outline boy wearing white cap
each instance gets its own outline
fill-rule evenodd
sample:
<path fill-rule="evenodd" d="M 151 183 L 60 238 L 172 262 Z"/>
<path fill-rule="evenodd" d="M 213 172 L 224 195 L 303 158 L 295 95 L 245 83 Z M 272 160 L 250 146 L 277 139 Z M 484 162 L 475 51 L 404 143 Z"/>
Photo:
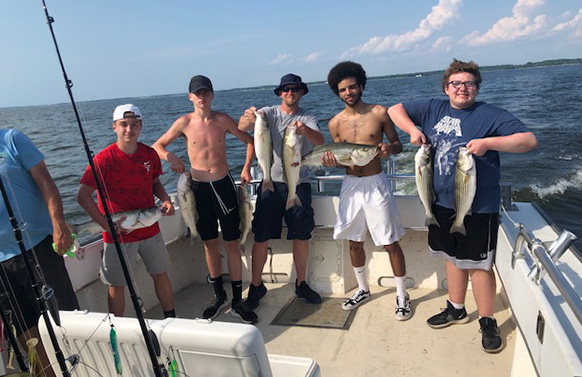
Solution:
<path fill-rule="evenodd" d="M 154 195 L 162 201 L 162 211 L 164 215 L 174 215 L 174 207 L 159 178 L 162 173 L 161 164 L 156 152 L 150 147 L 138 142 L 142 127 L 141 112 L 137 106 L 130 104 L 117 106 L 113 115 L 113 129 L 117 135 L 117 141 L 106 148 L 95 156 L 94 161 L 98 176 L 107 193 L 106 204 L 111 213 L 148 208 L 154 206 Z M 119 241 L 129 262 L 135 261 L 138 252 L 141 256 L 148 272 L 152 277 L 156 293 L 164 312 L 164 317 L 175 317 L 173 291 L 167 272 L 169 257 L 157 222 L 151 226 L 127 232 L 120 224 L 123 218 L 115 223 Z M 103 232 L 104 250 L 100 275 L 103 282 L 109 286 L 108 297 L 109 312 L 122 317 L 125 305 L 124 288 L 126 284 L 112 236 L 108 231 Z M 99 196 L 99 208 L 91 196 L 97 187 L 90 165 L 81 178 L 81 185 L 76 199 L 86 212 L 104 229 L 109 229 L 107 221 L 103 214 L 103 204 Z"/>

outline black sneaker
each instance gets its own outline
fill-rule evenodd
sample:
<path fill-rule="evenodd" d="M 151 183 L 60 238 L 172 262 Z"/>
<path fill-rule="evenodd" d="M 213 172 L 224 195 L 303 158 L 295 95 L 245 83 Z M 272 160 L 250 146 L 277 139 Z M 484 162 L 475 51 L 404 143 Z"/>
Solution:
<path fill-rule="evenodd" d="M 232 303 L 231 308 L 231 316 L 240 319 L 243 323 L 250 324 L 254 324 L 257 320 L 257 315 L 245 305 L 245 302 L 241 301 L 237 303 Z"/>
<path fill-rule="evenodd" d="M 488 317 L 483 317 L 479 319 L 480 327 L 480 331 L 482 334 L 482 349 L 486 352 L 490 353 L 494 353 L 499 352 L 502 348 L 502 341 L 500 335 L 500 331 L 498 327 L 495 319 Z"/>
<path fill-rule="evenodd" d="M 428 325 L 433 328 L 442 328 L 447 327 L 454 324 L 462 324 L 467 323 L 469 319 L 465 308 L 459 310 L 454 308 L 454 306 L 447 299 L 447 308 L 442 310 L 442 312 L 431 317 L 427 321 Z"/>
<path fill-rule="evenodd" d="M 248 293 L 247 298 L 245 302 L 248 309 L 255 310 L 259 305 L 259 301 L 264 297 L 267 292 L 266 286 L 262 282 L 257 288 L 252 284 L 250 284 Z"/>
<path fill-rule="evenodd" d="M 297 280 L 295 284 L 296 289 L 295 292 L 298 298 L 300 298 L 304 299 L 309 303 L 313 304 L 317 304 L 321 303 L 321 298 L 319 294 L 311 289 L 305 281 L 302 281 L 297 287 Z"/>
<path fill-rule="evenodd" d="M 222 296 L 215 294 L 212 301 L 208 307 L 204 310 L 202 318 L 207 319 L 213 319 L 217 317 L 220 313 L 221 309 L 225 308 L 228 304 L 226 295 Z"/>

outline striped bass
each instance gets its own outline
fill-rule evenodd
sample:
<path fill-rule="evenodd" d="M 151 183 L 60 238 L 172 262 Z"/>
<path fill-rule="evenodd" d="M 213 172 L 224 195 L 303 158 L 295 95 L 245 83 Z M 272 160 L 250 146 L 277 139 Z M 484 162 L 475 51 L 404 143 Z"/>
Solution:
<path fill-rule="evenodd" d="M 301 162 L 300 148 L 296 131 L 296 127 L 292 126 L 288 126 L 285 131 L 283 139 L 282 161 L 284 177 L 288 187 L 288 192 L 286 210 L 294 206 L 302 206 L 301 202 L 296 193 L 297 185 L 299 182 Z"/>
<path fill-rule="evenodd" d="M 380 150 L 380 146 L 375 146 L 342 142 L 323 145 L 315 147 L 312 152 L 303 157 L 302 161 L 302 165 L 317 166 L 322 166 L 322 156 L 328 151 L 332 153 L 339 164 L 351 167 L 356 166 L 365 166 L 377 156 Z"/>
<path fill-rule="evenodd" d="M 251 227 L 253 212 L 251 201 L 246 188 L 239 185 L 237 188 L 237 194 L 240 220 L 239 227 L 241 233 L 240 240 L 240 244 L 243 245 L 245 244 L 247 236 Z"/>
<path fill-rule="evenodd" d="M 273 163 L 273 156 L 272 137 L 269 125 L 265 115 L 259 111 L 255 111 L 256 119 L 254 129 L 254 145 L 259 167 L 260 167 L 263 173 L 262 191 L 269 190 L 273 193 L 274 189 L 273 182 L 271 176 L 271 167 Z"/>
<path fill-rule="evenodd" d="M 162 207 L 153 206 L 148 208 L 125 211 L 120 212 L 110 215 L 114 223 L 125 217 L 125 219 L 118 224 L 128 233 L 134 230 L 148 227 L 153 225 L 163 216 Z M 95 235 L 104 231 L 109 232 L 109 229 L 105 230 L 97 223 L 93 221 L 80 225 L 73 225 L 75 232 L 80 234 L 87 232 Z"/>
<path fill-rule="evenodd" d="M 415 156 L 415 177 L 418 194 L 425 210 L 425 226 L 434 225 L 439 225 L 432 211 L 432 205 L 435 199 L 433 176 L 434 176 L 433 165 L 433 150 L 431 144 L 423 144 L 417 152 Z"/>
<path fill-rule="evenodd" d="M 191 176 L 189 172 L 180 174 L 177 186 L 177 199 L 180 209 L 180 213 L 186 225 L 190 231 L 191 240 L 199 236 L 198 234 L 196 226 L 198 219 L 195 197 L 191 187 Z"/>
<path fill-rule="evenodd" d="M 450 230 L 451 234 L 457 232 L 466 235 L 466 230 L 463 222 L 466 215 L 470 213 L 473 201 L 475 196 L 477 184 L 476 179 L 476 170 L 475 161 L 472 154 L 468 153 L 466 147 L 459 147 L 457 155 L 457 163 L 455 175 L 455 200 L 456 218 Z"/>

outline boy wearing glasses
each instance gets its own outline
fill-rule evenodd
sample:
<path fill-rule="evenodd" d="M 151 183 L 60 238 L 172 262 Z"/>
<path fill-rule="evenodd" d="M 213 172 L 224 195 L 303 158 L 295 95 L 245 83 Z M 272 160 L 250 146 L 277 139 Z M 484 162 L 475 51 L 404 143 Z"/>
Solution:
<path fill-rule="evenodd" d="M 193 103 L 194 111 L 177 119 L 167 132 L 158 139 L 152 146 L 161 158 L 169 162 L 172 171 L 183 174 L 187 169 L 180 158 L 166 149 L 178 137 L 185 137 L 190 166 L 191 186 L 195 196 L 198 219 L 196 226 L 204 245 L 207 265 L 214 291 L 213 300 L 201 315 L 205 319 L 214 319 L 220 314 L 222 309 L 228 306 L 227 296 L 223 286 L 221 259 L 219 250 L 218 225 L 219 220 L 227 256 L 233 297 L 231 303 L 231 316 L 238 318 L 244 323 L 254 323 L 257 319 L 256 314 L 247 308 L 242 299 L 242 258 L 238 247 L 240 238 L 239 221 L 239 210 L 235 182 L 230 174 L 226 156 L 226 134 L 231 133 L 240 140 L 252 146 L 252 137 L 247 133 L 238 130 L 236 122 L 227 114 L 212 110 L 211 106 L 214 96 L 212 83 L 206 76 L 196 75 L 190 80 L 188 98 Z M 250 164 L 240 173 L 243 184 L 249 181 L 250 173 Z"/>
<path fill-rule="evenodd" d="M 409 134 L 413 145 L 432 144 L 435 151 L 434 160 L 434 188 L 436 199 L 432 207 L 439 225 L 430 225 L 428 240 L 431 251 L 444 257 L 446 261 L 449 297 L 446 309 L 428 319 L 427 324 L 433 328 L 443 328 L 455 324 L 468 323 L 468 317 L 464 305 L 469 276 L 478 310 L 483 351 L 491 353 L 499 352 L 503 346 L 498 326 L 493 316 L 496 287 L 495 277 L 492 267 L 496 247 L 498 227 L 498 216 L 500 201 L 500 165 L 499 152 L 524 153 L 537 147 L 537 139 L 524 124 L 507 111 L 476 100 L 482 80 L 478 65 L 471 61 L 467 63 L 455 59 L 443 74 L 442 87 L 448 99 L 424 99 L 401 103 L 389 108 L 388 113 L 398 127 Z M 455 217 L 455 176 L 457 149 L 464 146 L 474 156 L 477 174 L 477 188 L 470 215 L 464 218 L 466 236 L 457 232 L 449 233 Z"/>
<path fill-rule="evenodd" d="M 273 164 L 271 168 L 271 175 L 274 185 L 274 190 L 263 190 L 259 187 L 252 227 L 255 237 L 252 253 L 252 279 L 246 303 L 249 308 L 258 308 L 259 300 L 268 292 L 261 279 L 263 268 L 267 260 L 268 244 L 269 239 L 281 239 L 282 220 L 283 216 L 288 227 L 287 240 L 293 240 L 293 255 L 297 279 L 295 283 L 296 295 L 315 305 L 321 302 L 321 297 L 307 285 L 306 278 L 308 244 L 314 225 L 314 214 L 311 204 L 311 188 L 307 178 L 307 166 L 301 168 L 297 194 L 302 205 L 285 209 L 288 189 L 283 177 L 283 169 L 281 157 L 283 137 L 287 127 L 292 126 L 296 127 L 302 157 L 310 152 L 314 145 L 322 145 L 324 140 L 315 116 L 310 112 L 299 107 L 300 99 L 309 91 L 307 86 L 299 76 L 289 73 L 281 78 L 280 84 L 273 92 L 281 98 L 281 105 L 261 108 L 259 111 L 266 116 L 272 137 L 273 157 Z M 256 119 L 254 106 L 245 111 L 239 122 L 239 129 L 246 130 L 253 129 Z"/>

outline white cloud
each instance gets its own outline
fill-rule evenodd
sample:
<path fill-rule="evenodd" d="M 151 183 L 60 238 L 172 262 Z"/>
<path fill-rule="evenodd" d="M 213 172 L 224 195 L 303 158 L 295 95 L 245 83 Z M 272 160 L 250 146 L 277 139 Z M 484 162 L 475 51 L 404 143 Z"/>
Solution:
<path fill-rule="evenodd" d="M 437 39 L 433 44 L 431 48 L 431 51 L 443 51 L 450 52 L 452 48 L 451 43 L 452 45 L 453 38 L 449 36 L 445 36 Z"/>
<path fill-rule="evenodd" d="M 276 56 L 269 64 L 271 65 L 275 65 L 287 62 L 292 58 L 292 54 L 288 53 L 284 53 Z"/>
<path fill-rule="evenodd" d="M 505 17 L 500 19 L 486 32 L 482 35 L 477 31 L 472 32 L 461 39 L 460 43 L 466 43 L 472 46 L 482 45 L 502 41 L 510 41 L 529 36 L 538 34 L 547 29 L 548 17 L 544 14 L 535 16 L 532 21 L 528 15 L 534 8 L 543 5 L 544 0 L 518 0 L 513 8 L 511 17 Z"/>
<path fill-rule="evenodd" d="M 406 51 L 414 48 L 415 44 L 424 40 L 431 36 L 434 31 L 442 29 L 446 24 L 453 20 L 457 13 L 458 8 L 462 0 L 439 0 L 438 5 L 432 7 L 432 11 L 420 22 L 417 29 L 397 35 L 391 34 L 383 37 L 379 36 L 374 37 L 363 44 L 358 46 L 352 47 L 342 54 L 341 58 L 347 58 L 357 54 L 377 54 L 389 51 Z"/>
<path fill-rule="evenodd" d="M 552 30 L 556 32 L 559 32 L 568 30 L 573 29 L 573 35 L 577 37 L 582 37 L 582 9 L 579 9 L 576 15 L 569 21 L 557 24 Z"/>
<path fill-rule="evenodd" d="M 327 54 L 327 51 L 318 51 L 310 54 L 305 58 L 305 62 L 314 62 L 318 60 Z"/>

